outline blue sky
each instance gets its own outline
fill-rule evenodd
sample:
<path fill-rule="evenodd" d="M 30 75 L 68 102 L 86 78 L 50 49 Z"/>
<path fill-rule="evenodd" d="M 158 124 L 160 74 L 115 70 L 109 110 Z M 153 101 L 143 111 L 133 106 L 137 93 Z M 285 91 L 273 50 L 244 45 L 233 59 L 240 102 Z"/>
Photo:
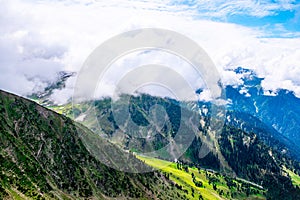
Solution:
<path fill-rule="evenodd" d="M 300 1 L 289 0 L 279 1 L 270 0 L 262 1 L 222 1 L 218 0 L 214 1 L 202 1 L 188 0 L 186 1 L 175 1 L 169 2 L 173 5 L 187 6 L 186 9 L 195 10 L 196 12 L 194 17 L 202 19 L 209 19 L 215 21 L 232 23 L 240 25 L 264 30 L 266 33 L 266 37 L 295 37 L 299 36 L 300 28 Z"/>
<path fill-rule="evenodd" d="M 299 11 L 295 10 L 287 10 L 285 11 L 277 11 L 272 15 L 260 17 L 240 14 L 228 16 L 227 21 L 231 23 L 234 23 L 239 24 L 244 26 L 261 28 L 265 30 L 271 37 L 291 37 L 296 36 L 299 34 L 300 30 L 300 26 Z"/>

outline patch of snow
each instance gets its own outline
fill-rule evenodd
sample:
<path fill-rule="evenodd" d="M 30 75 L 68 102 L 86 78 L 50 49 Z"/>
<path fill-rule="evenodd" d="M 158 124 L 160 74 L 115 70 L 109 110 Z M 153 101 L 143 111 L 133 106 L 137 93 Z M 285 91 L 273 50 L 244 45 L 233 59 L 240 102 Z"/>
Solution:
<path fill-rule="evenodd" d="M 230 116 L 228 114 L 227 119 L 228 120 L 226 121 L 231 122 Z"/>
<path fill-rule="evenodd" d="M 256 102 L 255 100 L 254 104 L 256 111 L 257 114 L 259 111 L 258 107 L 257 106 Z"/>

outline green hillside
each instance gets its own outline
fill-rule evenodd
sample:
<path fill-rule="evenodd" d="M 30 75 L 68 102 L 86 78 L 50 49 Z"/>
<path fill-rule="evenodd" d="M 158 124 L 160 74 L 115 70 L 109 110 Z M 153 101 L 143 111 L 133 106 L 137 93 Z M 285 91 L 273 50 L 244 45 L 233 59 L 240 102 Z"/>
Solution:
<path fill-rule="evenodd" d="M 128 199 L 132 198 L 139 199 L 157 199 L 159 194 L 162 199 L 173 199 L 184 198 L 184 195 L 177 196 L 178 189 L 171 182 L 164 179 L 164 175 L 155 172 L 142 174 L 133 174 L 121 172 L 108 167 L 100 162 L 94 157 L 90 153 L 83 143 L 89 139 L 93 139 L 94 134 L 84 127 L 75 123 L 70 119 L 45 108 L 33 102 L 5 92 L 0 91 L 0 199 L 104 199 L 115 198 Z M 141 167 L 148 167 L 143 163 L 136 159 L 130 154 L 128 155 L 108 142 L 98 137 L 98 149 L 105 157 L 105 151 L 113 152 L 120 159 L 125 159 L 130 157 L 129 162 L 134 160 L 134 165 L 128 164 L 133 170 L 137 170 Z"/>
<path fill-rule="evenodd" d="M 300 187 L 300 176 L 295 173 L 292 171 L 288 169 L 286 169 L 284 170 L 288 173 L 292 180 L 293 185 L 295 186 Z"/>
<path fill-rule="evenodd" d="M 136 156 L 147 164 L 153 167 L 161 170 L 165 175 L 167 177 L 174 182 L 181 191 L 187 195 L 188 199 L 265 199 L 264 195 L 265 191 L 264 189 L 241 179 L 231 178 L 220 174 L 214 171 L 210 170 L 200 169 L 193 167 L 189 167 L 185 165 L 153 158 L 142 156 Z"/>
<path fill-rule="evenodd" d="M 300 163 L 290 157 L 289 150 L 281 142 L 272 135 L 262 122 L 247 116 L 242 116 L 238 113 L 232 112 L 228 112 L 226 116 L 233 120 L 225 122 L 222 130 L 219 135 L 215 135 L 211 130 L 209 117 L 202 114 L 188 118 L 181 116 L 181 108 L 186 112 L 192 112 L 189 103 L 191 102 L 179 102 L 173 99 L 156 97 L 145 94 L 134 96 L 123 95 L 114 103 L 118 105 L 116 108 L 120 105 L 125 105 L 129 110 L 130 116 L 123 116 L 127 119 L 131 118 L 134 123 L 141 127 L 140 131 L 125 123 L 120 125 L 126 128 L 126 131 L 120 131 L 119 123 L 116 123 L 112 109 L 112 100 L 109 98 L 76 104 L 72 109 L 72 104 L 50 107 L 53 109 L 67 116 L 73 117 L 77 121 L 83 124 L 94 132 L 102 135 L 123 148 L 137 153 L 150 152 L 160 149 L 168 144 L 172 144 L 172 141 L 178 130 L 182 125 L 186 131 L 191 127 L 199 127 L 196 136 L 187 150 L 179 159 L 182 162 L 201 168 L 207 168 L 224 173 L 232 173 L 244 179 L 263 186 L 266 190 L 265 198 L 272 199 L 296 199 L 300 198 L 300 190 L 296 186 L 291 177 L 284 171 L 283 166 L 294 171 L 296 175 L 300 173 Z M 161 105 L 165 110 L 169 120 L 165 125 L 160 133 L 156 133 L 145 127 L 149 124 L 147 117 L 151 111 L 151 107 L 155 105 Z M 209 153 L 204 157 L 200 157 L 202 150 L 202 146 L 210 146 Z M 199 102 L 200 110 L 204 107 L 210 110 L 210 103 Z M 165 160 L 169 160 L 171 157 L 163 152 L 159 156 Z M 137 134 L 150 135 L 152 139 L 146 139 L 142 137 L 134 137 L 139 135 Z M 129 106 L 124 99 L 129 99 Z M 201 124 L 197 118 L 200 118 Z"/>

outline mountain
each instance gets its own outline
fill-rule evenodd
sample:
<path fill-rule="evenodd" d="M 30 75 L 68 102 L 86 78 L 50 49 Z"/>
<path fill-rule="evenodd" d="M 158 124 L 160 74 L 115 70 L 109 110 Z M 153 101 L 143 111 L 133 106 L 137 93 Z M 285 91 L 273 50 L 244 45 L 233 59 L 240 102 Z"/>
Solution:
<path fill-rule="evenodd" d="M 299 145 L 300 141 L 300 99 L 295 96 L 293 92 L 284 89 L 280 89 L 276 92 L 270 92 L 271 96 L 264 91 L 261 84 L 263 78 L 258 77 L 253 70 L 238 67 L 232 70 L 232 71 L 241 77 L 243 84 L 235 86 L 228 85 L 225 89 L 227 99 L 229 100 L 228 109 L 235 112 L 243 113 L 251 118 L 255 117 L 264 123 L 269 129 L 273 129 L 274 137 L 280 140 L 283 139 L 286 146 L 288 146 L 294 153 L 296 159 L 300 160 L 300 154 L 299 156 L 300 149 Z M 57 81 L 48 85 L 45 90 L 34 94 L 28 97 L 35 100 L 40 104 L 46 106 L 56 106 L 50 97 L 55 90 L 64 88 L 67 80 L 76 74 L 72 72 L 60 72 L 57 77 Z M 243 121 L 252 121 L 246 119 Z"/>
<path fill-rule="evenodd" d="M 258 185 L 240 178 L 223 175 L 215 171 L 187 165 L 182 162 L 173 163 L 158 159 L 138 156 L 123 151 L 115 145 L 93 133 L 83 126 L 62 115 L 58 114 L 39 105 L 34 102 L 0 90 L 0 171 L 0 199 L 120 199 L 238 199 L 242 198 L 265 199 L 266 190 Z M 112 157 L 123 163 L 133 171 L 152 170 L 152 166 L 160 171 L 144 173 L 127 173 L 116 170 L 106 165 L 113 162 Z"/>
<path fill-rule="evenodd" d="M 292 151 L 294 151 L 295 156 L 300 160 L 300 154 L 299 156 L 300 149 L 298 144 L 300 143 L 300 99 L 295 96 L 293 92 L 287 90 L 281 89 L 272 95 L 265 95 L 261 85 L 262 78 L 260 78 L 251 70 L 239 67 L 233 71 L 242 76 L 243 85 L 235 86 L 226 86 L 226 96 L 231 102 L 228 109 L 253 116 L 264 122 L 264 123 L 278 132 L 279 134 L 274 135 L 275 138 L 280 135 L 285 137 L 284 141 L 285 145 L 289 146 Z"/>
<path fill-rule="evenodd" d="M 108 98 L 73 105 L 69 104 L 50 107 L 58 112 L 70 117 L 83 124 L 94 132 L 118 145 L 125 150 L 140 153 L 158 150 L 167 145 L 172 143 L 181 124 L 185 130 L 198 127 L 196 136 L 186 151 L 180 158 L 180 162 L 190 166 L 218 171 L 227 177 L 239 177 L 265 187 L 267 199 L 299 199 L 299 188 L 297 182 L 300 172 L 299 159 L 300 161 L 298 134 L 299 119 L 298 119 L 299 99 L 291 92 L 284 90 L 279 90 L 275 96 L 266 96 L 261 86 L 262 78 L 258 78 L 253 71 L 239 67 L 235 69 L 235 73 L 242 75 L 243 85 L 235 86 L 229 86 L 225 88 L 227 98 L 229 102 L 224 127 L 219 135 L 211 131 L 209 116 L 212 104 L 208 102 L 198 102 L 198 106 L 204 110 L 198 115 L 187 118 L 181 116 L 181 109 L 188 113 L 193 111 L 194 102 L 189 106 L 190 102 L 179 102 L 173 99 L 156 97 L 144 94 L 135 96 L 125 95 L 121 96 L 116 103 L 117 107 L 112 108 L 112 99 Z M 146 128 L 151 123 L 147 116 L 151 114 L 154 105 L 158 105 L 165 109 L 169 122 L 161 125 L 161 132 Z M 122 123 L 115 118 L 113 109 L 123 109 L 124 105 L 129 111 L 129 115 L 122 118 Z M 173 161 L 177 150 L 170 145 L 172 154 L 161 151 L 159 157 L 165 160 Z M 143 128 L 140 130 L 135 129 L 130 121 Z M 201 156 L 205 148 L 207 148 L 206 156 Z M 165 121 L 160 116 L 156 116 L 160 121 Z M 127 130 L 124 135 L 123 129 Z"/>
<path fill-rule="evenodd" d="M 231 111 L 226 114 L 226 120 L 224 126 L 220 135 L 216 135 L 211 131 L 209 115 L 210 115 L 210 103 L 201 103 L 201 108 L 205 108 L 207 112 L 188 118 L 181 115 L 181 109 L 187 110 L 192 109 L 187 102 L 178 102 L 172 99 L 156 97 L 144 94 L 134 96 L 122 95 L 114 104 L 125 106 L 128 98 L 130 99 L 128 107 L 130 116 L 124 116 L 123 120 L 124 124 L 117 123 L 114 117 L 112 105 L 112 99 L 108 98 L 74 105 L 74 110 L 70 104 L 54 108 L 58 111 L 73 117 L 104 138 L 107 138 L 125 149 L 139 153 L 157 150 L 168 144 L 172 144 L 180 125 L 183 125 L 185 130 L 189 130 L 188 122 L 192 122 L 189 127 L 197 127 L 197 134 L 189 147 L 179 160 L 183 163 L 200 168 L 212 169 L 218 171 L 226 176 L 236 177 L 240 177 L 259 185 L 267 189 L 266 196 L 270 199 L 295 199 L 300 198 L 300 190 L 293 182 L 290 172 L 300 173 L 300 166 L 298 161 L 293 158 L 293 152 L 285 143 L 289 140 L 276 131 L 274 128 L 268 126 L 261 121 L 259 119 L 241 112 Z M 127 123 L 130 117 L 139 127 L 146 127 L 150 123 L 146 117 L 151 113 L 151 107 L 159 105 L 164 108 L 169 119 L 169 122 L 162 126 L 162 131 L 158 132 L 148 128 L 132 129 L 130 123 Z M 159 157 L 172 162 L 172 154 L 161 151 Z M 203 147 L 210 147 L 206 156 L 200 156 L 203 152 Z M 137 136 L 150 136 L 149 138 L 137 137 Z M 176 148 L 171 148 L 171 152 L 176 151 Z M 123 108 L 118 106 L 113 109 Z M 122 129 L 128 130 L 123 133 Z"/>
<path fill-rule="evenodd" d="M 125 173 L 108 167 L 93 156 L 84 144 L 88 139 L 94 139 L 94 134 L 81 125 L 74 122 L 70 119 L 45 108 L 31 101 L 0 90 L 0 199 L 106 199 L 115 197 L 122 198 L 156 199 L 159 194 L 162 199 L 184 198 L 185 193 L 177 189 L 171 181 L 164 178 L 163 174 L 156 172 L 151 172 L 142 174 L 136 173 Z M 97 141 L 98 146 L 94 147 L 106 158 L 104 153 L 108 151 L 114 153 L 120 161 L 125 159 L 132 171 L 149 167 L 137 159 L 131 154 L 126 153 L 104 139 L 99 138 Z"/>
<path fill-rule="evenodd" d="M 283 89 L 279 89 L 275 94 L 273 91 L 272 95 L 266 95 L 261 84 L 263 78 L 258 77 L 253 70 L 238 67 L 232 70 L 232 71 L 241 77 L 243 84 L 235 86 L 228 85 L 225 89 L 226 97 L 229 101 L 228 110 L 241 113 L 252 118 L 254 117 L 258 119 L 268 126 L 271 131 L 278 140 L 283 140 L 285 145 L 289 147 L 293 152 L 295 157 L 300 161 L 300 154 L 299 156 L 300 149 L 299 145 L 300 141 L 300 99 L 295 96 L 293 92 Z M 64 88 L 67 80 L 76 74 L 72 72 L 60 72 L 58 74 L 57 81 L 48 85 L 45 90 L 34 94 L 28 97 L 35 100 L 40 104 L 46 106 L 56 106 L 50 97 L 55 90 Z M 251 119 L 244 119 L 244 121 L 251 121 Z"/>

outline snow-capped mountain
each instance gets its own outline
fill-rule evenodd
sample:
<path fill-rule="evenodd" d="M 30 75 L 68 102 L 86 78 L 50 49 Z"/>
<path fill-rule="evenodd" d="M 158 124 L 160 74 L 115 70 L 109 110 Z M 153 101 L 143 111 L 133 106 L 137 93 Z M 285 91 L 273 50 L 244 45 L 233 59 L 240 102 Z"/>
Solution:
<path fill-rule="evenodd" d="M 293 92 L 284 89 L 278 90 L 275 94 L 271 95 L 266 95 L 261 85 L 263 78 L 257 77 L 255 73 L 251 70 L 240 67 L 234 70 L 234 72 L 242 75 L 243 85 L 235 86 L 226 86 L 226 96 L 230 103 L 227 109 L 254 116 L 260 120 L 268 126 L 276 130 L 281 136 L 286 137 L 289 141 L 285 141 L 288 146 L 292 146 L 296 147 L 300 142 L 300 99 L 295 96 Z M 275 134 L 274 137 L 278 137 Z"/>

